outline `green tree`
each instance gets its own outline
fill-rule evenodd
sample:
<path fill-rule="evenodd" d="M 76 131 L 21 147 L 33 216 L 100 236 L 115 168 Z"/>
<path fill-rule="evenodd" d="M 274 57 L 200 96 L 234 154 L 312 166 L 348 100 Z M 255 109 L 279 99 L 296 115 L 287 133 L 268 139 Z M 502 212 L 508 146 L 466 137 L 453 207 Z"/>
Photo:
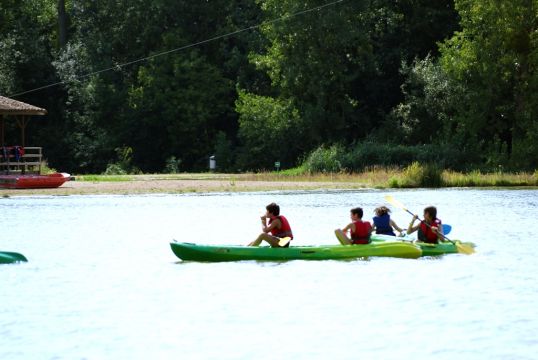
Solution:
<path fill-rule="evenodd" d="M 266 51 L 251 55 L 252 60 L 260 70 L 266 72 L 271 80 L 272 90 L 257 93 L 257 95 L 274 98 L 276 102 L 289 101 L 307 125 L 304 129 L 302 149 L 308 151 L 324 143 L 352 143 L 368 137 L 388 124 L 385 120 L 392 110 L 404 98 L 400 88 L 404 78 L 399 71 L 401 63 L 436 50 L 436 42 L 450 35 L 457 25 L 457 16 L 450 1 L 402 1 L 396 2 L 386 0 L 343 2 L 325 6 L 323 1 L 311 0 L 301 3 L 289 0 L 269 0 L 261 3 L 266 19 L 270 20 L 261 28 L 270 43 Z M 293 154 L 296 158 L 302 154 Z"/>
<path fill-rule="evenodd" d="M 537 76 L 538 54 L 537 48 L 538 2 L 534 0 L 499 1 L 495 0 L 455 0 L 456 8 L 460 14 L 462 31 L 458 32 L 441 46 L 441 66 L 451 79 L 464 85 L 467 90 L 467 95 L 460 98 L 455 117 L 456 132 L 464 132 L 470 141 L 485 140 L 485 150 L 490 152 L 492 161 L 499 159 L 495 154 L 504 154 L 511 157 L 511 163 L 526 167 L 536 167 L 538 156 L 536 144 L 538 136 L 535 118 L 538 110 Z"/>
<path fill-rule="evenodd" d="M 238 100 L 236 104 L 237 110 L 241 115 L 239 119 L 240 128 L 239 137 L 243 144 L 238 155 L 238 167 L 242 169 L 272 169 L 275 161 L 280 161 L 283 168 L 294 166 L 297 159 L 296 155 L 304 150 L 303 146 L 307 127 L 290 101 L 278 100 L 270 97 L 266 97 L 240 92 Z"/>
<path fill-rule="evenodd" d="M 116 2 L 82 0 L 71 4 L 70 15 L 73 32 L 57 66 L 58 71 L 66 82 L 66 90 L 70 97 L 66 105 L 66 121 L 72 138 L 85 137 L 84 145 L 69 149 L 79 164 L 87 164 L 82 171 L 103 171 L 108 162 L 115 162 L 115 148 L 133 148 L 132 162 L 143 171 L 160 171 L 165 167 L 167 159 L 173 157 L 181 161 L 182 167 L 188 170 L 206 167 L 207 157 L 214 147 L 218 131 L 223 131 L 232 139 L 236 137 L 238 116 L 234 113 L 235 83 L 240 80 L 246 83 L 253 72 L 244 50 L 250 41 L 258 41 L 254 34 L 247 33 L 234 37 L 224 37 L 215 41 L 205 42 L 244 27 L 260 14 L 251 1 L 241 0 L 233 1 L 191 2 L 171 0 Z M 95 74 L 90 76 L 80 76 L 89 73 Z M 241 13 L 235 6 L 245 10 Z M 76 78 L 80 81 L 69 81 Z"/>
<path fill-rule="evenodd" d="M 18 100 L 48 109 L 48 115 L 30 121 L 26 130 L 26 146 L 43 146 L 45 155 L 48 159 L 51 166 L 55 167 L 62 164 L 54 154 L 53 145 L 62 137 L 42 136 L 56 124 L 60 112 L 59 105 L 61 96 L 55 88 L 47 88 L 40 91 L 27 92 L 29 91 L 59 81 L 52 63 L 57 51 L 56 15 L 55 0 L 22 0 L 18 1 L 4 0 L 0 4 L 0 94 L 4 96 L 10 96 Z M 15 128 L 15 122 L 7 122 L 6 135 L 5 139 L 8 143 L 19 141 L 19 129 Z"/>

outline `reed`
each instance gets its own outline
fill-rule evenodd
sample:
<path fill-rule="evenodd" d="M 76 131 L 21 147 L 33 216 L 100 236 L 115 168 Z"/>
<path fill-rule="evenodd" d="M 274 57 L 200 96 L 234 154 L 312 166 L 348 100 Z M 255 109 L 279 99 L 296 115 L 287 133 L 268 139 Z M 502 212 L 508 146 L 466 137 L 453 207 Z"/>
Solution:
<path fill-rule="evenodd" d="M 536 170 L 534 173 L 525 173 L 521 172 L 517 173 L 508 173 L 500 171 L 485 173 L 476 170 L 466 174 L 460 172 L 450 171 L 443 171 L 443 179 L 446 187 L 508 187 L 531 186 L 538 186 L 538 177 L 536 174 Z"/>
<path fill-rule="evenodd" d="M 466 173 L 449 170 L 442 170 L 433 165 L 423 165 L 419 163 L 413 163 L 405 168 L 376 166 L 368 167 L 360 172 L 307 172 L 304 167 L 299 167 L 282 171 L 233 174 L 211 173 L 152 174 L 134 175 L 76 175 L 76 181 L 101 182 L 141 181 L 164 180 L 223 180 L 227 182 L 228 187 L 239 189 L 239 184 L 244 181 L 277 182 L 301 182 L 320 183 L 331 188 L 361 188 L 365 187 L 378 188 L 406 188 L 429 187 L 507 187 L 538 186 L 538 169 L 532 173 L 511 173 L 499 171 L 484 173 L 477 170 Z"/>

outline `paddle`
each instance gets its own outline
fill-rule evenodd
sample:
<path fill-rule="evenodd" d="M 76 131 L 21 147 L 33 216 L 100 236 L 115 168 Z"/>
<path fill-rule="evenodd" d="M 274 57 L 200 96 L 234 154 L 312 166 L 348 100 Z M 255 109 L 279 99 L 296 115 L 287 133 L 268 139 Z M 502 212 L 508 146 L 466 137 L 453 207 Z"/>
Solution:
<path fill-rule="evenodd" d="M 459 253 L 467 254 L 471 254 L 474 253 L 474 249 L 470 246 L 463 244 L 459 241 L 455 242 L 451 240 L 441 233 L 437 233 L 440 235 L 446 240 L 450 242 L 455 245 Z M 389 195 L 386 195 L 384 198 L 390 203 L 395 206 L 400 208 L 407 212 L 413 216 L 417 215 L 414 214 L 410 211 L 400 202 Z M 419 220 L 422 224 L 423 223 L 431 229 L 431 226 L 422 220 L 417 216 L 418 221 Z"/>
<path fill-rule="evenodd" d="M 16 261 L 22 261 L 26 262 L 28 261 L 26 257 L 23 255 L 19 253 L 14 252 L 0 251 L 0 255 L 3 255 L 11 258 L 15 260 Z"/>
<path fill-rule="evenodd" d="M 291 237 L 283 237 L 285 238 L 281 238 L 278 243 L 280 247 L 284 247 L 291 241 Z"/>

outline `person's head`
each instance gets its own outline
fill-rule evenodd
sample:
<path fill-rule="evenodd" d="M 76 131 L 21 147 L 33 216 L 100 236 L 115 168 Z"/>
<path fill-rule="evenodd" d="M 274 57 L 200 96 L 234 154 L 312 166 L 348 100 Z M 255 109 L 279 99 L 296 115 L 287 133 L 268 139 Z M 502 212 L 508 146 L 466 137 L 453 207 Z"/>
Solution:
<path fill-rule="evenodd" d="M 391 212 L 390 209 L 385 206 L 380 206 L 374 210 L 374 213 L 378 216 L 382 216 Z"/>
<path fill-rule="evenodd" d="M 358 207 L 350 210 L 351 216 L 355 215 L 358 219 L 362 219 L 363 213 L 363 209 L 359 207 Z"/>
<path fill-rule="evenodd" d="M 275 203 L 270 203 L 270 204 L 266 206 L 266 208 L 267 212 L 275 216 L 279 216 L 280 210 L 279 205 L 278 205 Z"/>
<path fill-rule="evenodd" d="M 424 209 L 424 218 L 429 221 L 432 221 L 436 219 L 437 211 L 436 207 L 432 206 L 429 206 Z"/>

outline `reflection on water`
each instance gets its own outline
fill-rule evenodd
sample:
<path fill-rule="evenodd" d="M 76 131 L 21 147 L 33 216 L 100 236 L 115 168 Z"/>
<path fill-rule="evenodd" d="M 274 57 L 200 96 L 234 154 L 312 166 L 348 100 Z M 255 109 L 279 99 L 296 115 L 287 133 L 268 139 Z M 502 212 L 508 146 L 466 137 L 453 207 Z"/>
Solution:
<path fill-rule="evenodd" d="M 440 219 L 453 226 L 450 237 L 477 243 L 477 253 L 471 256 L 457 255 L 414 260 L 381 258 L 350 261 L 319 261 L 204 263 L 178 261 L 169 248 L 170 240 L 217 244 L 246 244 L 260 232 L 259 218 L 268 202 L 277 201 L 293 227 L 296 245 L 336 243 L 331 231 L 348 223 L 350 207 L 362 206 L 368 219 L 387 193 L 377 190 L 188 195 L 32 197 L 6 198 L 0 200 L 3 217 L 0 250 L 19 251 L 28 257 L 30 263 L 0 266 L 0 359 L 13 359 L 228 358 L 263 359 L 286 358 L 382 358 L 491 359 L 535 358 L 538 348 L 535 305 L 538 301 L 538 266 L 533 254 L 538 213 L 538 190 L 396 190 L 389 193 L 417 214 L 430 204 L 437 205 Z M 391 216 L 401 226 L 407 226 L 411 216 L 395 208 Z"/>

